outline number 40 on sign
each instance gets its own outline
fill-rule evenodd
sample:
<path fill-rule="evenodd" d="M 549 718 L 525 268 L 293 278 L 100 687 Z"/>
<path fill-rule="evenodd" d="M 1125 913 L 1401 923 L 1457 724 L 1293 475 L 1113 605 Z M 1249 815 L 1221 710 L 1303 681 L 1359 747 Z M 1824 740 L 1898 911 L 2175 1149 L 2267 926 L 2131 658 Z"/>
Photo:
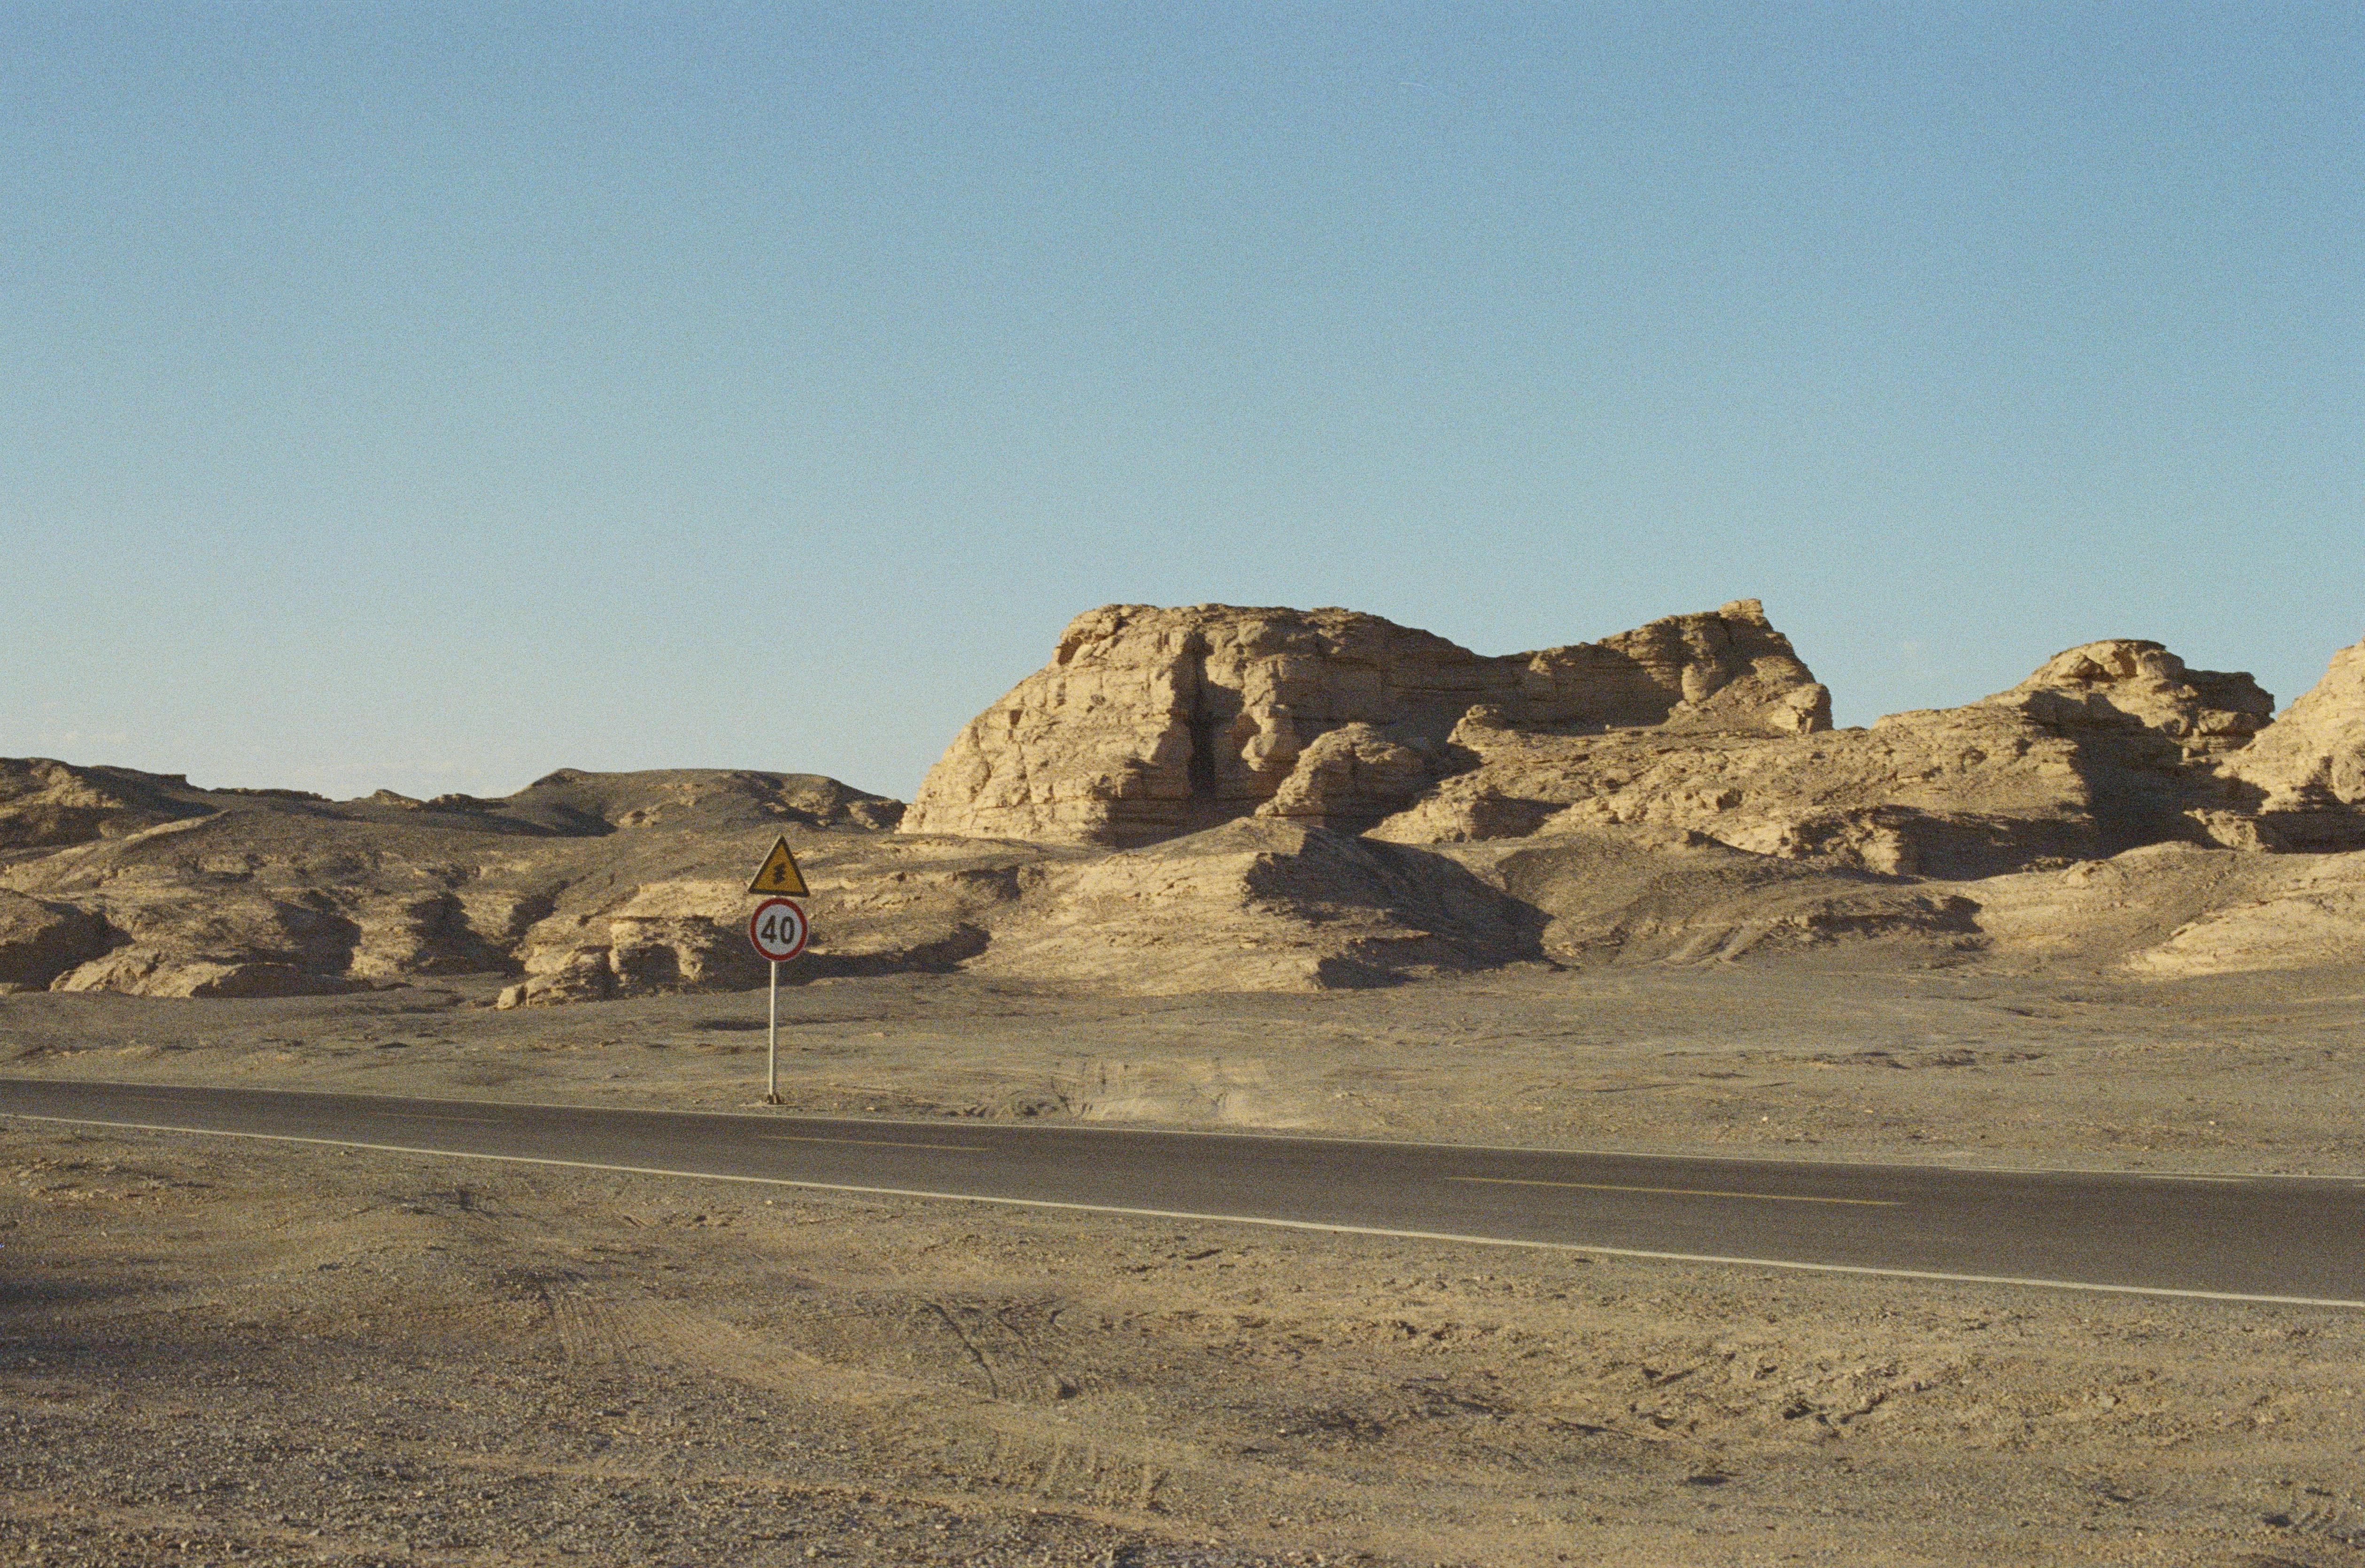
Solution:
<path fill-rule="evenodd" d="M 758 905 L 750 921 L 750 940 L 757 953 L 776 965 L 795 958 L 804 950 L 810 933 L 806 916 L 800 906 L 788 899 L 770 899 Z"/>

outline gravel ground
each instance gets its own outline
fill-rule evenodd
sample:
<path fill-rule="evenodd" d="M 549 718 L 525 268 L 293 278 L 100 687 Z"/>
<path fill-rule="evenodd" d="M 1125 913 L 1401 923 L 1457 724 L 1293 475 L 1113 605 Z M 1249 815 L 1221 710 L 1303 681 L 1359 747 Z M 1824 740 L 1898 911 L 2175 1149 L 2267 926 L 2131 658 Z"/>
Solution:
<path fill-rule="evenodd" d="M 0 1559 L 12 1563 L 2354 1563 L 2365 1561 L 2365 1316 L 1988 1288 L 1914 1285 L 931 1204 L 750 1195 L 745 1189 L 167 1135 L 85 1133 L 0 1129 Z"/>
<path fill-rule="evenodd" d="M 2365 1315 L 1766 1272 L 942 1204 L 900 1203 L 165 1135 L 79 1133 L 0 1123 L 0 1560 L 13 1564 L 289 1563 L 2158 1563 L 2365 1568 Z M 2096 975 L 1791 965 L 1511 972 L 1381 992 L 1161 999 L 1079 997 L 958 976 L 824 981 L 783 991 L 782 1090 L 797 1109 L 931 1117 L 1045 1117 L 1552 1145 L 2130 1169 L 2365 1171 L 2365 995 L 2347 970 L 2141 984 Z M 336 998 L 208 1003 L 39 993 L 0 997 L 0 1071 L 661 1105 L 746 1106 L 763 1081 L 760 993 L 496 1012 L 494 976 Z"/>

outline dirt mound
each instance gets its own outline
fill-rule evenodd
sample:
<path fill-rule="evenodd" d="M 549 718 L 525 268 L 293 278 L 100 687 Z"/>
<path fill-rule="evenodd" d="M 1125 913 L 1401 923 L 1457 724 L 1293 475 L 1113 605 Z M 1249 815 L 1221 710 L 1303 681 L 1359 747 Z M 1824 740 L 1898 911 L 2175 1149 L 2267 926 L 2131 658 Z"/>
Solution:
<path fill-rule="evenodd" d="M 1829 869 L 1739 851 L 1693 834 L 1655 837 L 1614 832 L 1550 834 L 1513 845 L 1481 846 L 1462 852 L 1463 858 L 1543 920 L 1540 941 L 1546 955 L 1565 962 L 1690 962 L 1736 959 L 1746 954 L 1880 942 L 1915 957 L 1971 952 L 1980 946 L 1976 902 L 1951 890 L 1858 872 Z"/>
<path fill-rule="evenodd" d="M 520 935 L 510 954 L 524 978 L 502 994 L 502 1005 L 577 1002 L 694 990 L 741 990 L 765 983 L 768 969 L 748 946 L 745 925 L 752 903 L 745 890 L 755 840 L 720 837 L 698 847 L 698 860 L 668 874 L 664 861 L 644 862 L 647 878 L 564 890 L 553 899 L 550 912 Z M 1023 895 L 1041 883 L 1048 856 L 1024 847 L 821 831 L 790 834 L 813 894 L 802 902 L 813 920 L 813 945 L 783 974 L 788 984 L 850 975 L 946 971 L 985 950 L 993 923 L 1015 912 Z M 672 862 L 694 846 L 676 843 Z"/>
<path fill-rule="evenodd" d="M 1540 955 L 1533 923 L 1525 908 L 1448 857 L 1294 823 L 1251 820 L 1078 865 L 1052 880 L 1036 911 L 1003 926 L 971 969 L 1151 994 L 1206 991 L 1284 991 L 1376 985 L 1431 974 L 1494 967 Z"/>

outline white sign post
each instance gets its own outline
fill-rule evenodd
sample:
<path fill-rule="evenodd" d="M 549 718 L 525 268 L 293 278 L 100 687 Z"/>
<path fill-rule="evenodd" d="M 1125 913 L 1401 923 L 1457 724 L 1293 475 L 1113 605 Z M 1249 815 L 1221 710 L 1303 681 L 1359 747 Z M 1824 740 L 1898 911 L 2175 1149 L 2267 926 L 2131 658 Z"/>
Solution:
<path fill-rule="evenodd" d="M 780 964 L 797 958 L 805 948 L 810 934 L 807 919 L 801 907 L 787 898 L 769 898 L 757 906 L 750 919 L 749 933 L 752 946 L 770 964 L 770 985 L 768 1026 L 768 1085 L 766 1103 L 779 1104 L 777 1084 L 777 1040 L 778 991 Z"/>

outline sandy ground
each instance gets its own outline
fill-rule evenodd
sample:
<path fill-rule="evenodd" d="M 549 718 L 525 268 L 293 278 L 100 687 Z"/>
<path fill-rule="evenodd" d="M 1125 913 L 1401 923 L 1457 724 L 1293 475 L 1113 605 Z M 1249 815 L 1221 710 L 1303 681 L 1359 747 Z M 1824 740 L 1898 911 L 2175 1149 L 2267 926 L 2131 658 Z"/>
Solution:
<path fill-rule="evenodd" d="M 163 1135 L 88 1133 L 0 1126 L 0 1560 L 12 1563 L 1669 1562 L 2365 1564 L 2365 1315 L 1653 1264 L 1548 1253 L 818 1195 Z M 2365 985 L 2340 972 L 2163 983 L 1793 967 L 1778 969 L 1528 971 L 1365 994 L 1093 1001 L 955 977 L 835 981 L 784 991 L 784 1089 L 801 1108 L 902 1115 L 1068 1116 L 1507 1142 L 2148 1169 L 2365 1170 Z M 488 980 L 323 1000 L 197 1003 L 42 993 L 0 998 L 0 1072 L 664 1104 L 745 1105 L 762 1082 L 761 993 L 495 1013 Z"/>

